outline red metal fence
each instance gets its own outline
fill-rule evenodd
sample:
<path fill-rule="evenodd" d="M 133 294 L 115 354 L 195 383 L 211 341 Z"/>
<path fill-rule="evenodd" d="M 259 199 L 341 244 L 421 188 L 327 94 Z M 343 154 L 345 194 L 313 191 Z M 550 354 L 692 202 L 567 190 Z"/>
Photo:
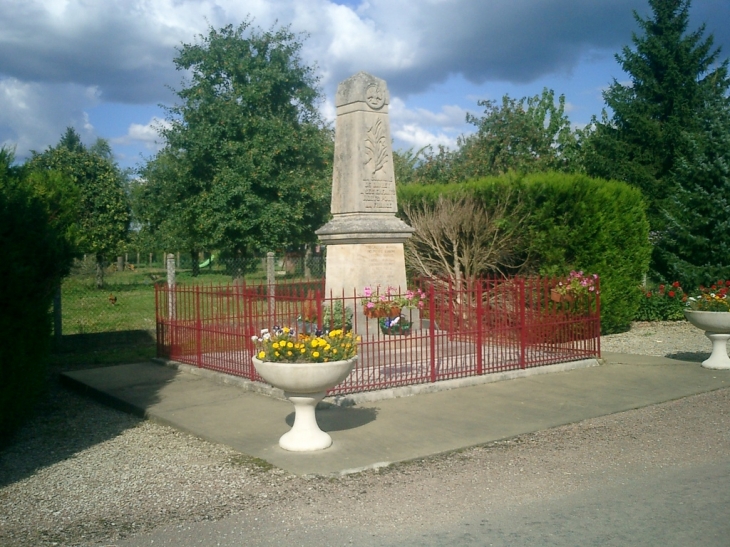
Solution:
<path fill-rule="evenodd" d="M 550 293 L 558 280 L 539 278 L 493 278 L 465 281 L 459 286 L 447 281 L 422 281 L 418 283 L 428 296 L 423 309 L 405 307 L 401 312 L 411 329 L 385 328 L 379 320 L 366 317 L 359 294 L 324 295 L 324 281 L 301 284 L 202 286 L 156 286 L 158 356 L 201 367 L 260 381 L 251 361 L 255 350 L 251 338 L 272 325 L 289 326 L 301 333 L 344 326 L 361 335 L 358 363 L 348 378 L 329 394 L 345 394 L 539 366 L 600 356 L 600 300 L 597 293 L 589 299 L 557 301 Z"/>

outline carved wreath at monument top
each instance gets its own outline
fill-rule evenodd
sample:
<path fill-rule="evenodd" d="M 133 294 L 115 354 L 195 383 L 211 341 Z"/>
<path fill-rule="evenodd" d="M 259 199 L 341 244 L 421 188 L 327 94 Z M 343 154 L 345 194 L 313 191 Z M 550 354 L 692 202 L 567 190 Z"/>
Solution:
<path fill-rule="evenodd" d="M 366 102 L 372 109 L 377 110 L 381 109 L 385 103 L 385 91 L 380 83 L 371 83 L 368 87 L 366 91 Z"/>

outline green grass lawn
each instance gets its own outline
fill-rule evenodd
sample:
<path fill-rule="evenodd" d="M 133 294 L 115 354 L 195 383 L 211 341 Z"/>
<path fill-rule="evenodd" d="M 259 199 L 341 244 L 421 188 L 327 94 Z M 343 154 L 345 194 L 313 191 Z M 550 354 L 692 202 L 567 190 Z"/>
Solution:
<path fill-rule="evenodd" d="M 133 330 L 144 330 L 155 331 L 155 300 L 154 283 L 166 283 L 166 271 L 161 268 L 139 267 L 135 271 L 109 272 L 105 274 L 103 289 L 96 289 L 94 273 L 89 269 L 75 273 L 65 279 L 62 285 L 62 331 L 64 335 L 70 335 Z M 176 274 L 176 282 L 188 285 L 224 285 L 231 282 L 231 278 L 223 267 L 209 269 L 202 269 L 198 277 L 193 277 L 190 271 L 181 271 Z M 246 274 L 246 282 L 265 283 L 265 276 L 261 270 Z"/>

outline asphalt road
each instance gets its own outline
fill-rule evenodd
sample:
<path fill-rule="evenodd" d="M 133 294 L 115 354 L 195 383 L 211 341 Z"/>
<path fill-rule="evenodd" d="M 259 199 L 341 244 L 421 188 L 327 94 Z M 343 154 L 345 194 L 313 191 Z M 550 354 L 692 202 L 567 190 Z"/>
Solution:
<path fill-rule="evenodd" d="M 730 543 L 730 395 L 727 389 L 671 402 L 595 419 L 526 436 L 509 441 L 341 479 L 311 479 L 310 494 L 298 492 L 296 496 L 230 515 L 219 521 L 171 525 L 113 544 L 122 547 L 154 546 L 331 545 L 388 546 L 434 545 L 535 546 L 594 546 L 728 547 Z"/>

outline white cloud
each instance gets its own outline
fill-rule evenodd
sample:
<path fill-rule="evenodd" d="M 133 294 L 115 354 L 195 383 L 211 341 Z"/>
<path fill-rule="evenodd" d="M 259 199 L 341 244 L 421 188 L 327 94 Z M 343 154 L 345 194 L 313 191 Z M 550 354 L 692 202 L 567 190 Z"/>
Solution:
<path fill-rule="evenodd" d="M 134 123 L 130 124 L 127 133 L 123 136 L 114 138 L 109 141 L 113 144 L 127 146 L 138 144 L 151 151 L 156 152 L 162 148 L 162 140 L 159 134 L 161 128 L 165 128 L 170 126 L 168 121 L 153 116 L 147 124 L 142 124 Z"/>
<path fill-rule="evenodd" d="M 465 121 L 466 111 L 459 106 L 451 105 L 443 105 L 440 111 L 434 112 L 424 108 L 408 109 L 404 101 L 397 97 L 392 97 L 389 109 L 391 124 L 391 132 L 394 138 L 396 148 L 412 148 L 419 149 L 428 145 L 436 146 L 441 145 L 455 149 L 457 136 L 471 131 Z"/>
<path fill-rule="evenodd" d="M 90 124 L 86 110 L 96 106 L 100 100 L 98 89 L 93 86 L 84 87 L 73 83 L 55 84 L 43 84 L 32 82 L 24 82 L 15 78 L 2 78 L 0 82 L 0 102 L 3 106 L 0 110 L 0 145 L 16 148 L 16 156 L 20 159 L 28 156 L 31 150 L 41 151 L 57 142 L 67 126 L 73 126 L 78 130 L 84 142 L 91 143 L 95 138 L 93 126 Z"/>
<path fill-rule="evenodd" d="M 4 0 L 0 1 L 0 95 L 4 100 L 0 118 L 0 142 L 17 145 L 19 151 L 42 148 L 56 141 L 65 127 L 71 125 L 93 137 L 93 130 L 83 113 L 100 101 L 136 105 L 170 103 L 174 98 L 169 88 L 178 89 L 183 75 L 175 70 L 173 59 L 180 44 L 193 42 L 211 26 L 237 25 L 250 17 L 254 25 L 266 29 L 289 24 L 294 32 L 309 33 L 301 51 L 305 64 L 316 63 L 327 97 L 332 97 L 337 83 L 362 69 L 387 80 L 392 95 L 407 101 L 410 96 L 425 93 L 456 75 L 475 85 L 498 81 L 520 84 L 553 74 L 566 74 L 587 55 L 600 56 L 629 42 L 631 30 L 635 28 L 631 10 L 647 13 L 646 0 L 484 0 L 367 0 L 339 3 L 327 0 Z M 394 101 L 391 115 L 398 138 L 416 145 L 429 137 L 446 144 L 468 129 L 463 122 L 464 109 L 448 105 L 434 111 L 402 108 Z M 730 4 L 708 0 L 694 0 L 693 11 L 708 15 L 708 23 L 727 53 L 730 34 L 720 23 L 730 17 Z M 153 147 L 148 125 L 131 125 L 123 139 Z M 321 109 L 327 119 L 335 119 L 331 103 L 325 102 Z"/>
<path fill-rule="evenodd" d="M 442 145 L 448 148 L 456 148 L 456 138 L 447 135 L 442 132 L 435 134 L 422 127 L 415 124 L 405 124 L 392 131 L 393 135 L 396 140 L 396 144 L 395 148 L 413 148 L 417 150 L 429 145 L 435 147 Z M 405 146 L 398 146 L 398 144 L 405 144 Z"/>

